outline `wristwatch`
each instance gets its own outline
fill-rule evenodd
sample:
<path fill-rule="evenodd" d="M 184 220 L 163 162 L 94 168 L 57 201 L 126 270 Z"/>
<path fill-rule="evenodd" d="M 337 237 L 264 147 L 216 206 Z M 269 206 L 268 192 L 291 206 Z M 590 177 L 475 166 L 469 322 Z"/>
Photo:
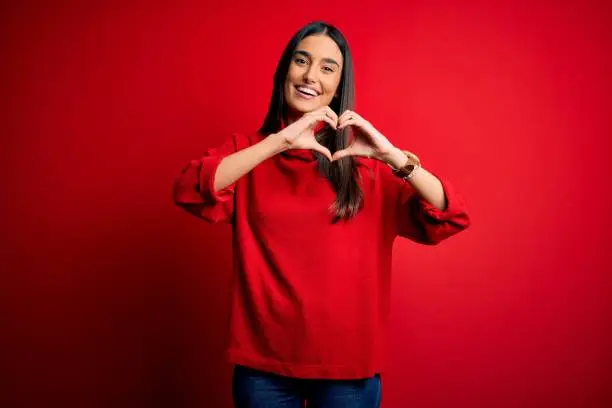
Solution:
<path fill-rule="evenodd" d="M 393 166 L 389 165 L 392 169 L 392 174 L 406 181 L 410 180 L 421 166 L 420 159 L 414 154 L 408 151 L 403 150 L 402 152 L 409 158 L 408 163 L 399 169 L 395 169 Z"/>

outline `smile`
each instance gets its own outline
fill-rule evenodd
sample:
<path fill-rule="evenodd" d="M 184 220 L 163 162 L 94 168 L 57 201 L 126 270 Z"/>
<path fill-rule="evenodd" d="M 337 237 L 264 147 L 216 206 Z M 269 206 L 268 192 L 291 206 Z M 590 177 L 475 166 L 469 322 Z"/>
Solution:
<path fill-rule="evenodd" d="M 318 96 L 319 92 L 312 88 L 305 86 L 299 85 L 301 86 L 296 86 L 296 88 L 298 96 L 302 97 L 305 99 L 311 99 Z"/>

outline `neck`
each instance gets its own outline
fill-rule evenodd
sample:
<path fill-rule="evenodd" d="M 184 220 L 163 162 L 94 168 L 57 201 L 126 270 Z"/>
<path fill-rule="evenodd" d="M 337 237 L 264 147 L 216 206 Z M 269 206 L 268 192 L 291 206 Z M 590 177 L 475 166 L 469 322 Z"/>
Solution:
<path fill-rule="evenodd" d="M 302 114 L 289 109 L 286 113 L 285 120 L 286 126 L 288 126 L 300 119 L 302 115 Z"/>

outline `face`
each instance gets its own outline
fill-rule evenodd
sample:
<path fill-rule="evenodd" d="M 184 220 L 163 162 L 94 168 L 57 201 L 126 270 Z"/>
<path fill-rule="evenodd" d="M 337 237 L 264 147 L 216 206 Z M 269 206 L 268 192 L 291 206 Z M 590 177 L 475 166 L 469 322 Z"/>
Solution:
<path fill-rule="evenodd" d="M 323 106 L 329 105 L 337 91 L 341 78 L 343 60 L 341 52 L 336 43 L 329 37 L 325 35 L 312 35 L 303 39 L 297 46 L 292 58 L 284 86 L 285 100 L 293 115 L 299 116 Z"/>

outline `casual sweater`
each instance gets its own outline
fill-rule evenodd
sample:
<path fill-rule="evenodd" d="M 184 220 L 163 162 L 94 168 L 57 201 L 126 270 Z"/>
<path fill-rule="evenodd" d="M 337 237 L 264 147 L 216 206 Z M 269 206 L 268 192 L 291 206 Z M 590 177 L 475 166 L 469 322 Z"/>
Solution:
<path fill-rule="evenodd" d="M 331 184 L 319 171 L 315 153 L 305 149 L 288 150 L 265 160 L 234 183 L 218 191 L 213 189 L 216 170 L 224 157 L 262 141 L 265 136 L 255 132 L 251 134 L 233 134 L 220 146 L 206 150 L 202 157 L 189 163 L 176 178 L 173 191 L 175 203 L 190 213 L 211 223 L 227 222 L 232 225 L 233 259 L 232 300 L 227 358 L 228 362 L 282 375 L 301 378 L 354 379 L 370 377 L 384 370 L 390 298 L 392 248 L 395 237 L 400 236 L 421 244 L 434 245 L 468 227 L 470 222 L 464 202 L 448 181 L 440 177 L 448 205 L 443 211 L 426 202 L 410 183 L 393 175 L 389 166 L 375 159 L 356 157 L 363 196 L 363 207 L 353 219 L 333 223 L 329 208 L 337 196 Z"/>

